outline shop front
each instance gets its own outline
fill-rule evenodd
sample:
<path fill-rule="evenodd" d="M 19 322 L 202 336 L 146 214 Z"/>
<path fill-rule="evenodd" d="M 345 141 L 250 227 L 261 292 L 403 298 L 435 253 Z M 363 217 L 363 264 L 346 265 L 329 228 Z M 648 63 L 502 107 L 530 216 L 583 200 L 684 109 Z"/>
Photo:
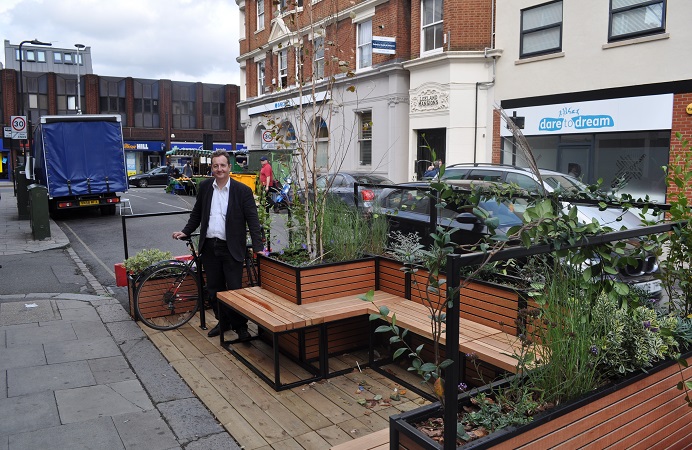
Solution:
<path fill-rule="evenodd" d="M 617 189 L 638 199 L 648 195 L 653 201 L 665 201 L 666 188 L 663 167 L 669 164 L 674 94 L 656 95 L 543 105 L 518 108 L 505 108 L 508 115 L 525 119 L 523 133 L 530 145 L 539 167 L 571 174 L 590 184 L 603 179 L 603 189 Z M 514 138 L 505 126 L 500 128 L 503 140 L 502 163 L 529 167 L 522 153 L 514 144 Z"/>
<path fill-rule="evenodd" d="M 128 176 L 144 172 L 160 166 L 165 163 L 164 155 L 165 145 L 164 141 L 124 141 L 124 146 L 127 172 Z"/>

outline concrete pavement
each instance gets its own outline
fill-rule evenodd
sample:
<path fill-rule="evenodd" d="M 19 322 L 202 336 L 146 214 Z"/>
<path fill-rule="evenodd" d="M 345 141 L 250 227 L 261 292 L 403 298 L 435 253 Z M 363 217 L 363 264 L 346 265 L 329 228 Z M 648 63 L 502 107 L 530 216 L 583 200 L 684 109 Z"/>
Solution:
<path fill-rule="evenodd" d="M 73 250 L 65 233 L 51 220 L 51 238 L 34 242 L 28 220 L 19 220 L 11 183 L 0 181 L 0 353 L 0 450 L 52 448 L 57 449 L 240 449 L 235 441 L 214 418 L 120 305 L 95 278 Z"/>

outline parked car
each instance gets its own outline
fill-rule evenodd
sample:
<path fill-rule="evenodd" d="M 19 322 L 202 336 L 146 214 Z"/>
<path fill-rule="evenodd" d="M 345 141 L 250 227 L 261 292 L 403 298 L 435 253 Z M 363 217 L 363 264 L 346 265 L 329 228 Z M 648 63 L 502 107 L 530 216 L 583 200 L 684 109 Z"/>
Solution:
<path fill-rule="evenodd" d="M 459 180 L 473 180 L 512 184 L 530 193 L 536 193 L 541 192 L 539 181 L 535 174 L 528 168 L 503 164 L 477 163 L 463 163 L 447 166 L 441 178 L 442 181 Z M 594 219 L 600 224 L 614 229 L 631 228 L 643 226 L 641 218 L 632 211 L 615 208 L 611 208 L 601 211 L 598 206 L 578 205 L 577 208 L 581 221 L 590 222 Z M 544 169 L 539 169 L 544 189 L 549 193 L 562 192 L 567 196 L 576 194 L 586 196 L 591 195 L 586 185 L 577 178 L 560 172 Z M 564 206 L 569 207 L 569 203 Z"/>
<path fill-rule="evenodd" d="M 169 179 L 167 166 L 160 166 L 143 173 L 134 175 L 128 177 L 128 181 L 129 185 L 144 188 L 151 185 L 164 186 L 168 185 Z"/>
<path fill-rule="evenodd" d="M 369 173 L 351 172 L 339 172 L 332 174 L 326 174 L 319 177 L 316 182 L 317 189 L 324 190 L 328 188 L 327 195 L 332 198 L 339 199 L 349 205 L 355 205 L 354 192 L 354 188 L 355 182 L 364 185 L 374 185 L 370 186 L 359 187 L 358 206 L 366 210 L 370 210 L 374 204 L 376 198 L 381 191 L 383 185 L 393 185 L 394 182 L 383 176 Z"/>
<path fill-rule="evenodd" d="M 397 230 L 404 234 L 417 233 L 421 238 L 421 244 L 427 247 L 433 242 L 430 236 L 432 229 L 431 212 L 436 204 L 430 193 L 430 185 L 426 181 L 400 184 L 383 190 L 377 201 L 378 206 L 387 216 L 390 231 Z M 489 230 L 480 219 L 472 213 L 469 204 L 454 204 L 446 201 L 445 207 L 438 210 L 436 225 L 452 230 L 451 241 L 460 245 L 475 244 L 488 236 Z M 613 277 L 647 294 L 648 298 L 656 300 L 662 298 L 663 291 L 661 283 L 654 275 L 658 270 L 658 264 L 654 253 L 637 258 L 636 265 L 621 267 L 618 274 Z M 521 216 L 529 202 L 524 199 L 511 199 L 489 198 L 480 202 L 479 206 L 489 213 L 491 218 L 498 218 L 496 233 L 504 233 L 510 228 L 523 223 Z M 618 209 L 599 211 L 597 207 L 592 208 L 596 211 L 586 210 L 594 214 L 588 220 L 596 219 L 609 220 L 623 211 Z M 452 180 L 450 184 L 464 190 L 470 190 L 477 181 L 471 180 Z M 629 245 L 637 245 L 635 241 Z M 595 212 L 601 214 L 597 217 Z"/>
<path fill-rule="evenodd" d="M 430 213 L 435 212 L 436 218 L 436 226 L 453 230 L 451 237 L 454 243 L 462 245 L 476 244 L 488 236 L 488 229 L 477 216 L 472 213 L 470 204 L 458 204 L 447 202 L 445 207 L 441 209 L 435 209 L 436 201 L 432 196 L 435 192 L 430 190 L 430 184 L 426 182 L 414 182 L 400 184 L 383 190 L 377 200 L 377 206 L 387 217 L 390 231 L 399 231 L 404 234 L 417 233 L 421 238 L 421 244 L 427 247 L 433 242 L 430 233 L 434 231 Z M 479 203 L 481 207 L 490 213 L 492 217 L 497 217 L 499 221 L 496 232 L 505 232 L 513 226 L 522 225 L 522 220 L 515 211 L 515 206 L 512 201 L 503 199 L 489 199 Z"/>

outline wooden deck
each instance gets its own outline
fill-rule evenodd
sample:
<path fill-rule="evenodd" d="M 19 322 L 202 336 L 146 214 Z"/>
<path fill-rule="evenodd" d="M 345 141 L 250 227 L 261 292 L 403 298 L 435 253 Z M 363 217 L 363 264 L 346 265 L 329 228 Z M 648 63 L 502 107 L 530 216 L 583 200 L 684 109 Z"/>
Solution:
<path fill-rule="evenodd" d="M 191 322 L 176 330 L 163 332 L 140 326 L 193 391 L 244 449 L 305 449 L 324 450 L 331 447 L 388 427 L 389 416 L 418 407 L 427 402 L 409 389 L 399 401 L 390 400 L 390 396 L 397 385 L 391 380 L 369 369 L 355 370 L 345 375 L 279 392 L 273 390 L 219 344 L 219 338 L 208 338 L 205 331 L 199 328 L 199 320 L 196 316 Z M 249 343 L 235 344 L 236 348 L 253 361 L 261 361 L 269 374 L 273 370 L 271 349 L 259 339 Z M 330 358 L 330 371 L 367 363 L 367 351 Z M 286 381 L 290 381 L 290 374 L 302 375 L 303 369 L 282 358 L 282 369 L 287 375 Z M 397 375 L 417 384 L 420 380 L 394 365 L 389 365 Z M 216 321 L 207 315 L 209 329 Z M 373 400 L 379 395 L 381 400 Z"/>

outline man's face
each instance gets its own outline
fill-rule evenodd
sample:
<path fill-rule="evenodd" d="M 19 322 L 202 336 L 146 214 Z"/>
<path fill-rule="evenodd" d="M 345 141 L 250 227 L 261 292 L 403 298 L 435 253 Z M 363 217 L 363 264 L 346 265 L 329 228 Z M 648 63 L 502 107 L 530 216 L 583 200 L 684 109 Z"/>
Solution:
<path fill-rule="evenodd" d="M 212 159 L 212 174 L 217 181 L 218 182 L 224 182 L 228 180 L 229 176 L 230 169 L 227 158 L 223 156 L 218 156 L 213 158 Z"/>

